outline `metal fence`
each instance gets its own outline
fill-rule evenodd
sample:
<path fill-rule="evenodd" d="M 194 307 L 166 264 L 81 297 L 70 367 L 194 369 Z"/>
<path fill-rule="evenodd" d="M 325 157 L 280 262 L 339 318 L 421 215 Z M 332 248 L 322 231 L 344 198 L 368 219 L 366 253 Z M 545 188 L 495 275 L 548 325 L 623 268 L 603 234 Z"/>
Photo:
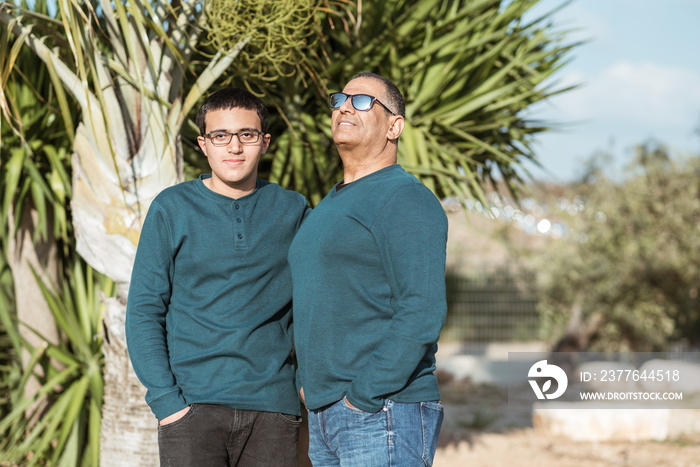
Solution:
<path fill-rule="evenodd" d="M 540 325 L 539 316 L 536 309 L 537 302 L 534 287 L 534 272 L 507 267 L 482 267 L 477 274 L 467 277 L 448 272 L 446 278 L 448 313 L 442 337 L 469 344 L 474 343 L 525 341 L 538 340 Z"/>

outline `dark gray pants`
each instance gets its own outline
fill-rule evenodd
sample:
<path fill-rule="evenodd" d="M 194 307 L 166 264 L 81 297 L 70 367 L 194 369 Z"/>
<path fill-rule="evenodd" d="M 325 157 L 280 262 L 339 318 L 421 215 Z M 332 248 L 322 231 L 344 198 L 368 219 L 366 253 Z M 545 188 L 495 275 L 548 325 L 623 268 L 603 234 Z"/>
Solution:
<path fill-rule="evenodd" d="M 182 418 L 170 424 L 158 427 L 158 437 L 161 466 L 174 467 L 204 466 L 275 467 L 295 467 L 297 463 L 297 447 L 301 418 L 294 415 L 256 411 L 238 410 L 216 405 L 202 404 L 192 404 L 187 414 Z"/>

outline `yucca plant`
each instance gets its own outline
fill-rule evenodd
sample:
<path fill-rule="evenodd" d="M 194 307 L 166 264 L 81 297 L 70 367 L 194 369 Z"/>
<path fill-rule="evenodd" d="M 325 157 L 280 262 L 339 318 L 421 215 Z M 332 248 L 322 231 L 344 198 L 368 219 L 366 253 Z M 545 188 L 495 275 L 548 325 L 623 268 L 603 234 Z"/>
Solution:
<path fill-rule="evenodd" d="M 22 369 L 19 350 L 21 350 L 21 336 L 15 326 L 13 319 L 14 315 L 12 283 L 10 271 L 0 258 L 0 385 L 0 420 L 4 419 L 7 414 L 12 410 L 12 389 L 17 387 L 22 375 Z"/>
<path fill-rule="evenodd" d="M 76 107 L 69 105 L 63 115 L 47 69 L 39 58 L 26 49 L 20 49 L 15 59 L 24 65 L 23 69 L 7 70 L 13 64 L 8 62 L 9 57 L 0 50 L 0 57 L 5 59 L 0 64 L 2 92 L 2 112 L 0 138 L 1 166 L 0 187 L 3 196 L 0 205 L 0 242 L 4 245 L 6 254 L 10 237 L 16 235 L 25 216 L 36 214 L 31 239 L 35 243 L 48 242 L 50 238 L 65 243 L 70 241 L 72 229 L 69 220 L 68 205 L 71 195 L 70 166 L 70 147 L 73 135 L 70 129 L 74 117 L 77 113 Z"/>
<path fill-rule="evenodd" d="M 97 15 L 92 4 L 59 0 L 57 4 L 63 31 L 53 31 L 52 41 L 68 45 L 67 50 L 49 48 L 28 24 L 52 23 L 53 19 L 6 4 L 0 5 L 0 21 L 41 59 L 70 96 L 82 109 L 73 144 L 71 213 L 78 252 L 97 269 L 121 284 L 121 300 L 109 302 L 120 311 L 109 314 L 106 323 L 114 349 L 105 350 L 112 358 L 106 376 L 128 374 L 129 364 L 123 337 L 123 317 L 132 261 L 142 220 L 152 199 L 164 188 L 181 180 L 182 162 L 178 131 L 192 107 L 221 71 L 228 67 L 245 41 L 244 37 L 237 49 L 218 52 L 200 71 L 188 93 L 184 93 L 184 76 L 193 69 L 189 61 L 201 31 L 203 15 L 197 11 L 197 2 L 181 2 L 177 11 L 167 2 L 100 2 L 101 16 Z M 142 436 L 137 430 L 125 430 L 130 413 L 119 409 L 124 405 L 118 397 L 129 397 L 125 392 L 113 389 L 106 400 L 105 411 L 111 418 L 104 429 L 103 464 L 125 462 L 132 465 L 152 463 L 155 456 L 154 448 L 145 449 L 148 460 L 130 460 L 122 452 L 140 453 L 133 445 L 133 438 L 149 447 L 155 443 L 152 425 L 144 423 Z M 132 399 L 138 400 L 142 419 L 150 415 L 143 399 L 143 389 L 137 384 L 133 384 L 139 391 Z M 107 384 L 125 384 L 114 380 Z M 128 437 L 132 442 L 121 442 Z"/>
<path fill-rule="evenodd" d="M 0 158 L 0 191 L 2 198 L 0 205 L 0 260 L 1 282 L 0 303 L 4 316 L 31 323 L 34 329 L 43 335 L 43 339 L 25 326 L 11 327 L 6 321 L 0 344 L 0 354 L 7 353 L 0 371 L 3 388 L 0 393 L 18 395 L 14 390 L 20 383 L 23 374 L 30 377 L 22 385 L 26 396 L 35 399 L 40 387 L 39 381 L 32 375 L 43 370 L 42 366 L 36 367 L 27 348 L 40 346 L 44 338 L 55 344 L 59 342 L 59 335 L 50 309 L 43 299 L 40 286 L 35 279 L 32 268 L 41 272 L 43 282 L 55 284 L 68 250 L 72 229 L 69 221 L 68 206 L 71 190 L 69 173 L 72 120 L 77 113 L 75 106 L 68 105 L 62 109 L 48 69 L 38 57 L 22 45 L 22 39 L 16 37 L 6 28 L 0 31 Z M 6 398 L 4 415 L 19 401 Z M 39 1 L 34 6 L 38 13 L 45 12 L 47 3 Z"/>
<path fill-rule="evenodd" d="M 134 250 L 142 220 L 153 197 L 166 186 L 182 179 L 182 147 L 178 136 L 196 102 L 228 67 L 230 76 L 267 95 L 265 99 L 283 115 L 274 132 L 277 146 L 263 166 L 262 175 L 305 194 L 314 205 L 343 172 L 329 134 L 329 114 L 325 99 L 326 91 L 340 89 L 355 72 L 369 69 L 392 78 L 404 90 L 409 107 L 408 128 L 401 142 L 401 161 L 439 195 L 478 196 L 493 167 L 514 182 L 521 159 L 531 157 L 526 136 L 545 128 L 522 119 L 522 109 L 551 93 L 536 87 L 560 66 L 569 46 L 560 45 L 561 35 L 551 34 L 543 21 L 519 26 L 518 19 L 535 1 L 462 1 L 433 0 L 321 1 L 231 1 L 235 23 L 247 14 L 257 16 L 242 24 L 259 24 L 265 27 L 226 33 L 233 42 L 215 42 L 207 35 L 209 55 L 200 54 L 209 9 L 224 2 L 179 1 L 81 2 L 57 0 L 58 14 L 56 19 L 6 3 L 0 5 L 0 19 L 6 37 L 16 38 L 12 45 L 0 50 L 2 62 L 17 66 L 22 43 L 41 59 L 53 84 L 62 120 L 67 121 L 65 109 L 80 107 L 79 125 L 65 124 L 65 134 L 74 134 L 70 180 L 71 212 L 78 250 L 94 268 L 116 280 L 120 297 L 106 300 L 105 394 L 100 461 L 101 465 L 149 465 L 157 463 L 154 421 L 143 401 L 143 389 L 130 371 L 123 338 L 124 305 Z M 315 21 L 288 20 L 300 5 L 317 8 L 325 28 L 320 36 L 311 35 Z M 265 35 L 278 25 L 281 39 L 295 45 L 276 58 L 266 47 L 276 47 Z M 61 432 L 49 445 L 75 446 L 69 440 L 81 439 Z M 242 49 L 250 66 L 229 67 Z M 269 21 L 261 20 L 268 2 L 277 16 Z M 439 89 L 432 96 L 426 88 L 433 85 Z M 307 43 L 303 55 L 294 48 Z M 93 450 L 83 461 L 94 462 Z M 36 432 L 35 439 L 44 439 L 45 433 Z"/>
<path fill-rule="evenodd" d="M 328 3 L 323 35 L 317 46 L 309 51 L 305 72 L 266 83 L 241 73 L 258 91 L 268 93 L 267 99 L 279 109 L 284 118 L 274 130 L 273 146 L 263 166 L 271 180 L 301 192 L 314 204 L 342 177 L 342 170 L 330 133 L 330 113 L 326 101 L 327 92 L 341 89 L 355 73 L 368 70 L 393 79 L 406 97 L 407 124 L 399 144 L 399 162 L 442 198 L 453 196 L 463 202 L 467 199 L 483 199 L 485 185 L 497 178 L 503 180 L 514 189 L 527 175 L 523 161 L 538 161 L 530 145 L 535 135 L 549 129 L 548 124 L 527 118 L 526 112 L 532 105 L 570 88 L 555 88 L 548 79 L 565 64 L 574 43 L 566 43 L 566 31 L 556 30 L 551 23 L 551 11 L 526 23 L 522 17 L 540 0 L 378 0 L 370 2 L 340 0 Z"/>
<path fill-rule="evenodd" d="M 34 217 L 30 243 L 58 241 L 64 244 L 70 242 L 71 230 L 67 205 L 71 196 L 71 185 L 69 172 L 70 160 L 69 149 L 74 137 L 74 120 L 77 115 L 77 107 L 66 100 L 62 87 L 57 89 L 58 79 L 52 71 L 35 53 L 24 46 L 24 36 L 14 36 L 11 28 L 1 28 L 0 33 L 0 165 L 2 172 L 0 179 L 0 191 L 2 198 L 0 205 L 0 241 L 4 253 L 10 255 L 9 245 L 12 237 L 17 234 L 26 217 Z M 46 1 L 35 3 L 35 15 L 46 14 Z M 54 22 L 49 22 L 42 28 L 49 29 Z"/>
<path fill-rule="evenodd" d="M 166 1 L 97 2 L 99 14 L 92 3 L 57 0 L 59 22 L 64 28 L 51 31 L 51 40 L 65 48 L 51 48 L 29 25 L 51 24 L 57 21 L 36 12 L 28 12 L 7 3 L 0 5 L 0 22 L 39 57 L 82 111 L 73 144 L 71 213 L 78 252 L 94 267 L 118 282 L 119 298 L 108 300 L 105 318 L 105 399 L 100 464 L 105 465 L 147 465 L 157 462 L 157 447 L 152 417 L 143 399 L 145 391 L 130 370 L 123 333 L 124 311 L 132 262 L 142 222 L 152 199 L 164 188 L 182 180 L 182 149 L 179 133 L 189 114 L 202 95 L 232 62 L 246 44 L 260 34 L 259 29 L 239 31 L 231 46 L 217 50 L 208 58 L 196 54 L 202 31 L 206 26 L 208 4 L 194 0 L 174 3 Z M 264 21 L 265 11 L 254 9 L 247 12 L 251 23 L 264 25 L 264 32 L 286 26 L 284 15 Z M 260 54 L 274 50 L 276 43 L 264 40 L 257 43 Z M 268 3 L 293 9 L 295 1 Z M 17 52 L 14 48 L 9 51 L 10 57 Z"/>
<path fill-rule="evenodd" d="M 0 462 L 17 463 L 24 465 L 54 465 L 59 466 L 98 465 L 102 398 L 104 393 L 102 374 L 103 361 L 101 323 L 104 298 L 114 294 L 114 282 L 96 272 L 76 256 L 72 268 L 62 280 L 59 289 L 43 283 L 37 274 L 37 281 L 41 284 L 42 292 L 63 338 L 57 345 L 43 338 L 42 344 L 35 346 L 20 338 L 17 329 L 19 325 L 7 309 L 0 309 L 0 318 L 11 336 L 15 353 L 19 354 L 24 346 L 31 351 L 32 369 L 39 365 L 44 371 L 32 374 L 42 382 L 39 392 L 29 398 L 24 397 L 24 387 L 32 372 L 25 372 L 10 393 L 11 410 L 0 422 Z M 46 398 L 48 403 L 36 404 Z"/>

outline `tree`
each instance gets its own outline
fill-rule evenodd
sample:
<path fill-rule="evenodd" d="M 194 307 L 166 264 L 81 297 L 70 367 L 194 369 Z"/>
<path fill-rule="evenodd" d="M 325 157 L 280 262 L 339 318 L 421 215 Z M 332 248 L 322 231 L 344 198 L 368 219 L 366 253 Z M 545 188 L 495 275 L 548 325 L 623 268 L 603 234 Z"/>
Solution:
<path fill-rule="evenodd" d="M 0 99 L 1 121 L 0 142 L 1 154 L 3 203 L 0 208 L 0 244 L 2 248 L 0 264 L 11 271 L 12 299 L 7 301 L 16 305 L 16 317 L 20 324 L 9 348 L 22 357 L 21 370 L 29 376 L 23 386 L 25 396 L 33 397 L 41 386 L 38 379 L 48 376 L 41 366 L 27 366 L 35 359 L 30 349 L 37 349 L 47 342 L 52 345 L 59 344 L 60 338 L 49 306 L 42 296 L 41 285 L 35 279 L 35 273 L 39 274 L 42 282 L 56 288 L 63 268 L 65 251 L 62 247 L 70 236 L 71 227 L 68 220 L 66 204 L 70 198 L 70 177 L 67 170 L 70 159 L 68 144 L 73 135 L 72 120 L 77 113 L 75 106 L 62 106 L 60 91 L 55 93 L 50 71 L 34 53 L 23 47 L 21 38 L 15 39 L 10 30 L 5 29 L 0 47 L 0 88 L 5 99 Z M 12 316 L 5 314 L 6 333 L 13 333 Z M 44 399 L 35 403 L 28 414 L 45 407 Z M 39 3 L 36 10 L 39 14 L 45 11 L 45 5 Z M 17 62 L 22 64 L 22 69 L 16 67 Z M 50 29 L 50 24 L 43 28 Z"/>
<path fill-rule="evenodd" d="M 594 169 L 583 178 L 587 181 L 569 188 L 585 199 L 585 209 L 576 216 L 568 218 L 570 234 L 567 239 L 553 242 L 540 254 L 543 264 L 538 268 L 541 288 L 541 308 L 545 335 L 564 344 L 568 342 L 577 350 L 644 351 L 666 351 L 670 343 L 683 340 L 697 345 L 700 328 L 700 249 L 697 245 L 700 221 L 700 161 L 697 157 L 685 159 L 671 158 L 664 147 L 649 143 L 637 148 L 637 156 L 623 181 L 613 181 Z"/>
<path fill-rule="evenodd" d="M 391 78 L 405 94 L 407 123 L 399 147 L 399 162 L 442 198 L 452 196 L 462 201 L 477 198 L 484 202 L 483 186 L 499 177 L 514 191 L 525 172 L 522 167 L 524 161 L 537 161 L 529 145 L 534 136 L 549 129 L 548 124 L 527 118 L 526 111 L 531 105 L 570 88 L 557 88 L 549 79 L 567 62 L 568 52 L 578 44 L 566 44 L 566 31 L 558 31 L 552 26 L 549 13 L 526 22 L 522 18 L 539 0 L 519 0 L 508 2 L 497 0 L 462 1 L 448 0 L 379 0 L 371 2 L 336 2 L 329 4 L 322 34 L 317 43 L 306 52 L 307 60 L 296 70 L 288 66 L 277 79 L 263 79 L 242 69 L 229 79 L 234 82 L 243 81 L 276 107 L 283 118 L 273 130 L 281 136 L 275 138 L 264 169 L 271 180 L 305 194 L 312 204 L 317 203 L 342 176 L 342 168 L 330 135 L 330 112 L 326 103 L 328 91 L 339 90 L 358 71 L 369 70 Z"/>
<path fill-rule="evenodd" d="M 0 21 L 44 62 L 53 75 L 55 88 L 67 91 L 83 111 L 73 141 L 71 213 L 78 253 L 97 269 L 118 282 L 118 299 L 106 299 L 105 328 L 105 393 L 102 424 L 101 461 L 103 465 L 148 465 L 157 463 L 157 451 L 151 417 L 143 399 L 144 391 L 130 369 L 124 338 L 124 310 L 131 268 L 141 223 L 153 198 L 164 188 L 182 180 L 182 150 L 179 133 L 190 112 L 201 96 L 233 61 L 243 47 L 260 33 L 255 30 L 240 30 L 234 46 L 217 52 L 198 68 L 192 61 L 205 23 L 206 14 L 202 4 L 195 1 L 174 3 L 135 1 L 126 3 L 101 0 L 98 4 L 99 12 L 91 5 L 59 0 L 58 7 L 65 32 L 53 31 L 55 40 L 70 47 L 58 50 L 49 47 L 25 22 L 37 19 L 51 23 L 57 21 L 35 12 L 14 15 L 12 5 L 0 5 Z M 249 17 L 246 24 L 263 25 L 269 30 L 286 27 L 281 18 Z M 268 2 L 255 3 L 296 11 L 294 2 Z M 65 427 L 53 457 L 60 456 L 70 429 Z M 51 444 L 42 442 L 34 460 L 39 461 Z M 194 71 L 194 84 L 185 89 L 184 75 Z M 9 51 L 10 62 L 15 60 L 18 48 Z M 267 44 L 267 50 L 275 50 L 276 44 Z M 11 203 L 15 196 L 9 194 L 5 200 Z M 93 393 L 101 395 L 101 388 L 93 388 Z M 94 457 L 85 461 L 94 465 Z"/>
<path fill-rule="evenodd" d="M 70 191 L 68 250 L 75 248 L 92 267 L 117 282 L 118 297 L 105 300 L 105 395 L 101 455 L 103 465 L 148 465 L 156 462 L 153 420 L 143 402 L 143 390 L 129 369 L 122 332 L 130 268 L 141 223 L 152 198 L 163 188 L 183 179 L 183 139 L 193 137 L 187 116 L 208 87 L 240 81 L 260 93 L 267 91 L 266 99 L 280 111 L 275 148 L 263 164 L 262 174 L 286 187 L 300 190 L 315 205 L 342 172 L 330 136 L 325 96 L 329 88 L 339 88 L 356 72 L 366 68 L 391 77 L 406 91 L 409 125 L 401 145 L 400 161 L 440 196 L 481 197 L 481 186 L 498 171 L 514 186 L 520 177 L 516 170 L 524 159 L 534 159 L 528 140 L 546 127 L 523 117 L 524 108 L 558 91 L 542 83 L 561 66 L 572 45 L 563 45 L 564 32 L 553 32 L 545 16 L 524 25 L 520 18 L 537 0 L 510 1 L 384 0 L 375 2 L 242 0 L 180 1 L 81 2 L 58 0 L 58 19 L 0 4 L 0 24 L 44 62 L 60 106 L 61 119 L 71 139 Z M 35 463 L 50 458 L 65 460 L 61 451 L 80 450 L 61 430 L 79 430 L 74 425 L 54 429 L 61 441 L 53 453 L 51 442 L 34 452 Z M 46 284 L 41 295 L 51 302 L 75 292 Z M 4 203 L 14 203 L 18 198 L 5 185 Z M 1 50 L 13 64 L 19 47 Z M 80 261 L 69 254 L 65 277 Z M 89 451 L 84 460 L 86 464 L 94 463 L 94 449 Z M 230 66 L 242 51 L 241 66 Z M 227 81 L 217 78 L 227 71 Z M 69 112 L 80 109 L 79 118 Z"/>

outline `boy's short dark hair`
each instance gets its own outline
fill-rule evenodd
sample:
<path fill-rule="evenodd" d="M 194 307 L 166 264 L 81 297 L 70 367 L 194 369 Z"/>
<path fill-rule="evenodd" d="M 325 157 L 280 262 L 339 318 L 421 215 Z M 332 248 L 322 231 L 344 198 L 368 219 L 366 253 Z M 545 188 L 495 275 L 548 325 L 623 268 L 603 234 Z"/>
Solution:
<path fill-rule="evenodd" d="M 202 137 L 206 132 L 206 124 L 205 120 L 206 116 L 209 111 L 239 108 L 256 111 L 261 123 L 261 130 L 264 134 L 268 132 L 268 113 L 265 104 L 257 97 L 245 89 L 231 87 L 218 90 L 207 97 L 199 109 L 196 118 L 196 123 Z"/>
<path fill-rule="evenodd" d="M 389 79 L 377 74 L 367 71 L 363 71 L 353 76 L 352 79 L 361 78 L 372 78 L 381 81 L 385 85 L 388 102 L 382 102 L 385 104 L 395 113 L 405 118 L 405 104 L 403 95 L 395 84 Z"/>

